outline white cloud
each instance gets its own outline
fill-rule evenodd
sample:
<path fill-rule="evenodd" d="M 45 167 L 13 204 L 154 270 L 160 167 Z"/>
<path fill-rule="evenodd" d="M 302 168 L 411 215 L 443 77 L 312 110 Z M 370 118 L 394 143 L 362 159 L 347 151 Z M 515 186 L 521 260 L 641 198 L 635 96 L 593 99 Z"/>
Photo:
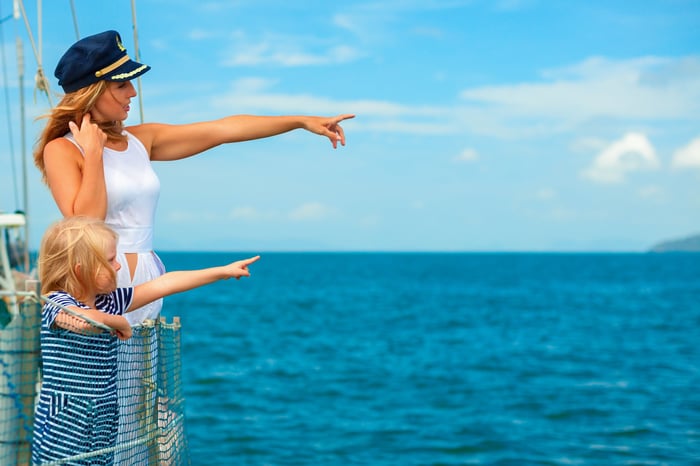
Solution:
<path fill-rule="evenodd" d="M 216 36 L 216 33 L 206 29 L 196 28 L 189 31 L 187 35 L 188 39 L 195 41 L 210 39 Z"/>
<path fill-rule="evenodd" d="M 246 77 L 235 81 L 232 86 L 234 93 L 238 95 L 245 95 L 263 92 L 273 86 L 278 81 L 266 78 Z"/>
<path fill-rule="evenodd" d="M 362 58 L 363 55 L 360 51 L 353 47 L 345 45 L 341 45 L 330 48 L 327 57 L 331 63 L 346 63 L 354 61 L 358 59 Z"/>
<path fill-rule="evenodd" d="M 332 19 L 333 24 L 339 27 L 350 31 L 354 31 L 359 29 L 359 25 L 357 19 L 351 15 L 343 14 L 335 14 Z"/>
<path fill-rule="evenodd" d="M 672 163 L 672 167 L 683 168 L 700 168 L 700 137 L 692 140 L 689 144 L 677 150 L 674 155 Z"/>
<path fill-rule="evenodd" d="M 583 171 L 583 176 L 596 182 L 605 183 L 618 183 L 624 181 L 626 174 L 634 171 L 654 169 L 658 167 L 659 163 L 654 149 L 650 142 L 644 134 L 638 133 L 628 133 L 621 139 L 614 142 L 604 149 L 595 159 L 590 167 Z"/>
<path fill-rule="evenodd" d="M 418 36 L 436 39 L 440 39 L 445 36 L 445 32 L 441 29 L 430 27 L 421 26 L 421 27 L 414 28 L 413 33 Z"/>
<path fill-rule="evenodd" d="M 295 221 L 293 222 L 316 220 L 328 217 L 336 212 L 334 208 L 319 202 L 309 202 L 300 205 L 286 212 L 275 210 L 263 210 L 250 206 L 240 206 L 231 208 L 228 212 L 227 219 L 239 222 L 245 221 L 250 222 L 278 223 L 282 222 Z M 167 214 L 167 220 L 171 223 L 194 223 L 204 221 L 221 221 L 222 217 L 219 212 L 207 211 L 206 210 L 194 211 L 170 210 Z"/>
<path fill-rule="evenodd" d="M 607 145 L 607 141 L 597 138 L 587 137 L 579 138 L 575 140 L 571 143 L 570 148 L 573 152 L 579 153 L 583 153 L 587 154 L 593 151 L 599 151 L 603 149 Z"/>
<path fill-rule="evenodd" d="M 193 224 L 199 222 L 205 222 L 215 220 L 218 216 L 212 212 L 171 209 L 166 214 L 166 218 L 169 223 L 178 224 Z"/>
<path fill-rule="evenodd" d="M 459 162 L 472 162 L 476 161 L 479 157 L 478 152 L 471 148 L 466 148 L 459 154 L 454 158 L 454 161 Z"/>
<path fill-rule="evenodd" d="M 327 216 L 333 212 L 333 209 L 319 202 L 308 202 L 292 210 L 289 214 L 289 219 L 297 221 L 316 220 Z"/>
<path fill-rule="evenodd" d="M 553 220 L 560 221 L 565 221 L 575 219 L 578 215 L 576 211 L 568 208 L 561 207 L 557 207 L 552 209 L 548 213 L 549 217 Z"/>
<path fill-rule="evenodd" d="M 450 118 L 452 114 L 447 108 L 430 106 L 412 106 L 388 101 L 370 100 L 343 101 L 303 94 L 292 95 L 272 92 L 272 88 L 278 81 L 265 78 L 245 77 L 233 81 L 228 95 L 216 96 L 216 102 L 226 106 L 234 104 L 237 108 L 252 109 L 281 112 L 292 110 L 298 112 L 298 108 L 332 108 L 336 110 L 340 108 L 349 108 L 354 112 L 363 116 L 388 118 L 397 117 L 416 117 L 431 118 L 442 117 L 446 120 Z M 445 124 L 436 120 L 435 124 Z"/>
<path fill-rule="evenodd" d="M 568 67 L 544 71 L 540 82 L 521 83 L 473 88 L 462 91 L 461 96 L 467 104 L 478 109 L 485 118 L 492 118 L 492 132 L 521 130 L 534 134 L 541 134 L 568 131 L 577 126 L 596 119 L 629 120 L 659 120 L 684 119 L 697 120 L 700 113 L 700 57 L 693 56 L 679 59 L 647 57 L 618 61 L 595 57 Z"/>
<path fill-rule="evenodd" d="M 306 94 L 287 94 L 274 92 L 273 87 L 278 81 L 263 78 L 247 77 L 233 81 L 229 93 L 212 98 L 209 104 L 210 108 L 221 108 L 224 113 L 235 107 L 239 113 L 266 114 L 270 113 L 283 114 L 297 114 L 301 108 L 312 114 L 329 115 L 336 114 L 339 109 L 363 116 L 352 122 L 354 131 L 362 130 L 369 131 L 417 134 L 453 134 L 464 130 L 462 125 L 453 117 L 453 113 L 447 108 L 441 107 L 404 105 L 388 101 L 370 100 L 343 101 Z"/>
<path fill-rule="evenodd" d="M 700 119 L 700 56 L 679 59 L 646 58 L 618 61 L 600 58 L 592 58 L 568 67 L 543 71 L 540 81 L 470 88 L 461 93 L 462 98 L 451 105 L 428 105 L 397 101 L 363 99 L 359 100 L 346 100 L 307 93 L 290 94 L 276 91 L 277 80 L 246 78 L 235 81 L 228 92 L 212 97 L 209 106 L 228 112 L 235 107 L 239 113 L 294 114 L 303 109 L 312 114 L 336 114 L 340 109 L 362 116 L 352 123 L 354 131 L 363 131 L 435 135 L 471 133 L 502 139 L 548 137 L 558 134 L 572 134 L 584 128 L 591 135 L 591 125 L 607 132 L 623 132 L 633 123 L 640 128 L 640 121 L 647 121 L 651 124 L 667 121 L 693 123 Z M 276 50 L 262 42 L 248 52 L 248 59 L 241 55 L 236 59 L 259 63 L 271 59 Z M 339 46 L 327 48 L 338 57 L 349 57 L 353 52 Z M 301 62 L 318 59 L 300 53 L 287 56 L 285 60 Z M 593 138 L 577 140 L 578 149 L 601 144 Z M 201 99 L 191 106 L 201 107 Z M 172 111 L 169 115 L 183 113 Z"/>
<path fill-rule="evenodd" d="M 649 185 L 643 187 L 638 190 L 638 194 L 640 198 L 645 199 L 656 201 L 660 201 L 664 200 L 665 196 L 664 190 L 659 186 L 653 185 Z"/>
<path fill-rule="evenodd" d="M 549 201 L 555 199 L 557 196 L 557 192 L 554 190 L 550 188 L 540 188 L 535 194 L 535 198 L 541 201 Z"/>
<path fill-rule="evenodd" d="M 339 64 L 351 62 L 360 58 L 364 55 L 356 48 L 348 45 L 333 45 L 323 44 L 319 41 L 313 41 L 309 42 L 307 38 L 288 36 L 269 36 L 254 42 L 248 40 L 244 34 L 238 33 L 233 36 L 233 43 L 228 49 L 229 53 L 222 60 L 223 66 L 229 66 L 233 67 L 269 65 L 287 67 L 295 67 Z"/>
<path fill-rule="evenodd" d="M 382 219 L 379 215 L 371 214 L 366 216 L 359 219 L 359 226 L 364 229 L 370 229 L 378 226 L 382 224 Z"/>
<path fill-rule="evenodd" d="M 349 5 L 343 5 L 343 13 L 333 14 L 332 23 L 337 27 L 350 32 L 366 43 L 376 42 L 387 36 L 391 41 L 395 34 L 395 30 L 392 26 L 403 18 L 416 15 L 421 16 L 426 12 L 457 9 L 469 4 L 474 0 L 439 0 L 435 1 L 425 0 L 385 0 L 381 2 L 359 2 Z M 421 26 L 414 29 L 414 33 L 421 35 L 427 35 L 435 38 L 444 36 L 441 31 L 431 26 Z"/>
<path fill-rule="evenodd" d="M 255 219 L 260 218 L 261 214 L 253 207 L 237 207 L 232 209 L 229 213 L 230 218 L 235 219 Z"/>

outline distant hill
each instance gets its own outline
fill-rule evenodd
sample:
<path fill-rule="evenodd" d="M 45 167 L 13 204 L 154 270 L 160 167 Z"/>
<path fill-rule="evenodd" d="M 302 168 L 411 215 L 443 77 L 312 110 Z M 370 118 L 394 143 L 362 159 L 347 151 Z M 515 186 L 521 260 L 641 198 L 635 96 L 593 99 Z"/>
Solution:
<path fill-rule="evenodd" d="M 650 252 L 657 252 L 661 253 L 666 252 L 700 252 L 700 234 L 696 234 L 685 238 L 663 241 L 651 247 Z"/>

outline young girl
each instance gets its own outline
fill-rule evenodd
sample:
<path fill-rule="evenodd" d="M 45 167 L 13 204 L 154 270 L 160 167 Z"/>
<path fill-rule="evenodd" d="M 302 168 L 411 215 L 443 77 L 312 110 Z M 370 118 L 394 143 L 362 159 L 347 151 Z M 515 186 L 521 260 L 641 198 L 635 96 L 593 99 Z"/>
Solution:
<path fill-rule="evenodd" d="M 32 452 L 32 464 L 39 464 L 115 446 L 119 421 L 116 378 L 117 368 L 117 339 L 127 340 L 131 335 L 131 327 L 123 314 L 158 299 L 224 279 L 250 276 L 248 266 L 258 260 L 258 256 L 221 266 L 192 271 L 171 272 L 135 287 L 116 288 L 116 272 L 122 267 L 116 260 L 117 234 L 101 220 L 78 216 L 65 219 L 49 227 L 42 240 L 38 265 L 43 294 L 51 300 L 42 307 L 41 346 L 43 366 L 43 380 L 36 411 Z M 109 452 L 69 464 L 113 465 L 114 451 Z M 114 332 L 103 331 L 89 321 L 113 328 Z"/>

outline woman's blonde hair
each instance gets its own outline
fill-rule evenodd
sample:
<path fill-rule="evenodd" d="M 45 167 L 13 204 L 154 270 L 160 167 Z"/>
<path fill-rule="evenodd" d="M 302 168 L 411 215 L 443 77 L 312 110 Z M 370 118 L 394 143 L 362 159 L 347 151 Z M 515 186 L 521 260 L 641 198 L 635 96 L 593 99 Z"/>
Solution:
<path fill-rule="evenodd" d="M 117 240 L 117 233 L 105 224 L 102 220 L 81 216 L 76 216 L 63 219 L 53 224 L 46 230 L 41 243 L 38 262 L 38 267 L 42 295 L 55 291 L 64 291 L 77 298 L 85 298 L 88 291 L 94 289 L 97 275 L 105 270 L 112 275 L 112 279 L 116 281 L 116 273 L 105 255 L 105 247 L 110 239 Z"/>
<path fill-rule="evenodd" d="M 94 107 L 98 99 L 108 88 L 108 81 L 101 80 L 76 91 L 65 94 L 61 101 L 47 114 L 40 117 L 48 119 L 46 126 L 38 138 L 33 155 L 35 164 L 42 174 L 42 180 L 46 183 L 46 174 L 43 156 L 44 149 L 50 141 L 63 136 L 69 132 L 69 122 L 73 121 L 80 125 L 85 114 L 89 113 Z M 110 140 L 125 140 L 126 136 L 122 134 L 124 128 L 122 121 L 110 121 L 104 122 L 94 121 L 107 135 Z"/>

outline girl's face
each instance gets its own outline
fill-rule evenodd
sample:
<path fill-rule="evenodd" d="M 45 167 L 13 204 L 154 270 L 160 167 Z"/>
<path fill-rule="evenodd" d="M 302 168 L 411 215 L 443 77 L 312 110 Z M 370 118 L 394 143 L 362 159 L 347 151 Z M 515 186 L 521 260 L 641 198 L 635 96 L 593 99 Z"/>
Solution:
<path fill-rule="evenodd" d="M 96 293 L 100 294 L 109 293 L 116 289 L 116 283 L 110 271 L 100 270 L 97 274 L 95 282 L 96 282 Z M 116 274 L 121 268 L 121 264 L 116 260 L 116 240 L 110 237 L 105 246 L 105 257 Z"/>
<path fill-rule="evenodd" d="M 97 121 L 124 121 L 128 116 L 131 98 L 135 97 L 137 94 L 131 81 L 125 81 L 123 82 L 108 82 L 106 90 L 100 95 L 91 111 L 92 118 Z"/>

